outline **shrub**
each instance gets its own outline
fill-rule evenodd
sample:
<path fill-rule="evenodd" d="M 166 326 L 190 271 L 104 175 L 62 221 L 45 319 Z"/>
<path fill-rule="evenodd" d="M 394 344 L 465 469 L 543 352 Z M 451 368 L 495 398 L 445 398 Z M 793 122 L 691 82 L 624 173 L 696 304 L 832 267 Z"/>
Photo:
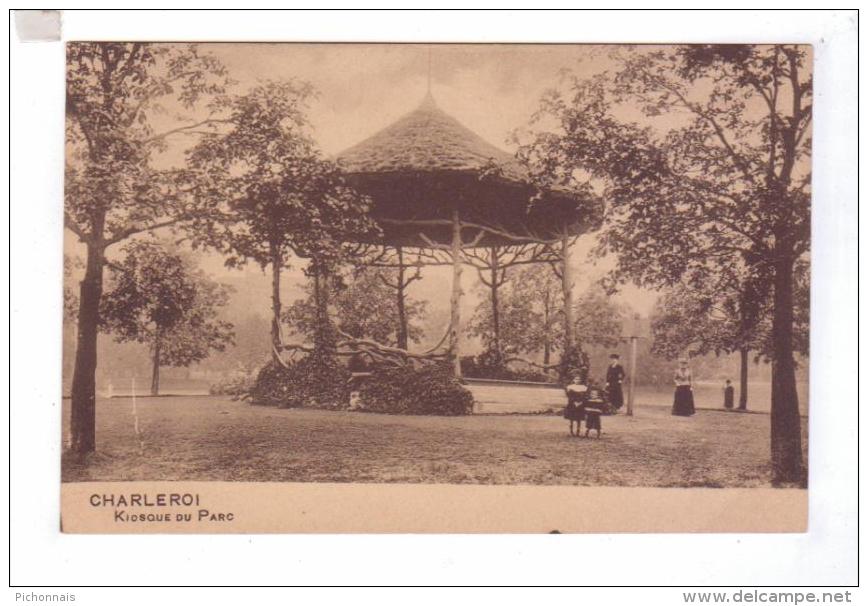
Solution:
<path fill-rule="evenodd" d="M 256 379 L 256 373 L 242 371 L 231 375 L 220 380 L 208 386 L 210 395 L 219 395 L 230 396 L 234 399 L 241 399 L 248 395 L 253 387 Z"/>
<path fill-rule="evenodd" d="M 328 356 L 314 354 L 284 366 L 272 360 L 261 369 L 249 393 L 252 404 L 276 406 L 282 408 L 294 408 L 298 407 L 328 409 L 346 409 L 349 405 L 349 386 L 350 372 L 335 360 Z"/>
<path fill-rule="evenodd" d="M 587 379 L 590 366 L 588 354 L 579 346 L 574 345 L 571 349 L 562 353 L 558 369 L 559 381 L 565 385 L 571 383 L 575 376 L 581 377 L 584 383 Z"/>
<path fill-rule="evenodd" d="M 540 370 L 536 370 L 532 368 L 508 368 L 509 376 L 508 380 L 522 381 L 541 382 L 549 383 L 553 382 L 552 376 Z"/>
<path fill-rule="evenodd" d="M 363 410 L 382 413 L 453 416 L 471 414 L 473 407 L 473 395 L 453 376 L 451 367 L 444 364 L 428 364 L 418 368 L 410 367 L 383 367 L 375 368 L 359 389 L 359 404 Z"/>
<path fill-rule="evenodd" d="M 478 356 L 467 356 L 461 358 L 462 375 L 468 377 L 486 379 L 494 379 L 518 381 L 551 382 L 553 378 L 540 370 L 528 367 L 507 366 L 503 364 L 492 363 L 491 359 L 483 353 Z"/>

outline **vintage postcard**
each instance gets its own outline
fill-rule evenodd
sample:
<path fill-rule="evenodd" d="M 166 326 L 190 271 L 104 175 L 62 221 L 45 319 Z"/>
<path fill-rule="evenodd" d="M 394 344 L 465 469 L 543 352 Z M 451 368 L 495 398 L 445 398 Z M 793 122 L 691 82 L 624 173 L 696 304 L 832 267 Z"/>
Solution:
<path fill-rule="evenodd" d="M 76 533 L 420 532 L 799 532 L 806 531 L 811 223 L 812 48 L 801 45 L 364 44 L 80 42 L 67 42 L 63 372 L 62 531 Z"/>

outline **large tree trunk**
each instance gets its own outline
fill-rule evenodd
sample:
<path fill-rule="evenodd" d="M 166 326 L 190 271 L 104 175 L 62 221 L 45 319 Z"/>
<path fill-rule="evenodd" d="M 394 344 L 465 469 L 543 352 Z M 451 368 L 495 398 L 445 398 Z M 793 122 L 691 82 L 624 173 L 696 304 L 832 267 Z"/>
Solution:
<path fill-rule="evenodd" d="M 492 308 L 492 324 L 493 338 L 492 345 L 497 363 L 501 365 L 503 358 L 501 348 L 500 319 L 499 314 L 499 254 L 497 246 L 491 246 L 491 276 L 490 297 Z"/>
<path fill-rule="evenodd" d="M 460 306 L 462 291 L 461 287 L 462 265 L 462 246 L 460 221 L 457 209 L 452 212 L 452 237 L 451 252 L 453 268 L 453 278 L 450 304 L 451 314 L 450 318 L 449 351 L 453 366 L 453 372 L 456 377 L 461 377 L 460 354 Z"/>
<path fill-rule="evenodd" d="M 159 334 L 157 334 L 154 341 L 152 363 L 153 364 L 152 369 L 151 388 L 150 392 L 151 396 L 156 396 L 159 394 L 160 368 L 161 361 L 160 360 L 161 338 Z"/>
<path fill-rule="evenodd" d="M 94 451 L 96 446 L 95 433 L 95 396 L 97 361 L 97 342 L 99 326 L 99 308 L 103 284 L 104 250 L 99 246 L 90 244 L 87 250 L 87 260 L 85 274 L 80 286 L 80 297 L 78 317 L 78 333 L 71 392 L 71 450 L 82 454 Z"/>
<path fill-rule="evenodd" d="M 748 370 L 749 350 L 745 348 L 739 349 L 740 361 L 739 390 L 739 399 L 738 410 L 747 410 L 748 392 Z"/>
<path fill-rule="evenodd" d="M 398 325 L 397 330 L 397 347 L 404 350 L 408 350 L 408 330 L 406 314 L 405 287 L 405 266 L 403 260 L 403 252 L 401 246 L 396 247 L 398 259 L 398 272 L 396 284 L 397 290 Z"/>
<path fill-rule="evenodd" d="M 271 329 L 272 357 L 275 362 L 278 362 L 282 345 L 280 324 L 281 320 L 281 307 L 280 286 L 281 272 L 283 261 L 279 246 L 274 243 L 270 243 L 270 252 L 272 271 L 272 318 Z"/>
<path fill-rule="evenodd" d="M 779 239 L 775 248 L 775 267 L 774 306 L 772 328 L 773 354 L 771 418 L 771 446 L 773 481 L 777 483 L 788 482 L 801 482 L 803 469 L 801 437 L 801 422 L 798 404 L 793 353 L 793 260 L 792 249 Z"/>

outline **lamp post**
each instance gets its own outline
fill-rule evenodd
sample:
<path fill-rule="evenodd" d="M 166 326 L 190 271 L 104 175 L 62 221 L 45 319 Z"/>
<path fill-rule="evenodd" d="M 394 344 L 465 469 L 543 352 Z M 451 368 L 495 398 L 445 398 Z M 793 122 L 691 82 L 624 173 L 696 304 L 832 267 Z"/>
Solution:
<path fill-rule="evenodd" d="M 629 390 L 627 404 L 627 416 L 633 416 L 635 389 L 635 382 L 637 358 L 637 343 L 639 338 L 640 326 L 640 315 L 636 313 L 633 318 L 632 328 L 629 335 L 630 345 L 630 357 Z"/>

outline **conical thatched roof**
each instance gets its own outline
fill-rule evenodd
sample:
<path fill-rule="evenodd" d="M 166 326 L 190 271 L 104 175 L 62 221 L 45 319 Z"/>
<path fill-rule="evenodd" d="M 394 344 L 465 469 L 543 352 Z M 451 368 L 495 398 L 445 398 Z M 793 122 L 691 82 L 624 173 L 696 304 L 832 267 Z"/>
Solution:
<path fill-rule="evenodd" d="M 511 155 L 489 143 L 439 108 L 430 93 L 418 108 L 372 136 L 342 153 L 340 159 L 347 171 L 362 173 L 407 171 L 405 172 L 430 171 L 483 172 L 494 165 L 501 169 L 504 177 L 524 180 L 524 174 Z"/>
<path fill-rule="evenodd" d="M 517 243 L 505 234 L 538 240 L 554 238 L 563 233 L 578 234 L 593 228 L 600 219 L 602 207 L 598 200 L 590 200 L 565 191 L 540 192 L 528 179 L 525 171 L 510 154 L 490 144 L 438 107 L 429 93 L 417 109 L 338 156 L 350 184 L 373 200 L 372 216 L 382 227 L 386 244 L 424 247 L 429 241 L 450 242 L 451 226 L 437 224 L 451 218 L 454 210 L 458 211 L 462 222 L 493 228 L 477 244 L 481 246 Z"/>

